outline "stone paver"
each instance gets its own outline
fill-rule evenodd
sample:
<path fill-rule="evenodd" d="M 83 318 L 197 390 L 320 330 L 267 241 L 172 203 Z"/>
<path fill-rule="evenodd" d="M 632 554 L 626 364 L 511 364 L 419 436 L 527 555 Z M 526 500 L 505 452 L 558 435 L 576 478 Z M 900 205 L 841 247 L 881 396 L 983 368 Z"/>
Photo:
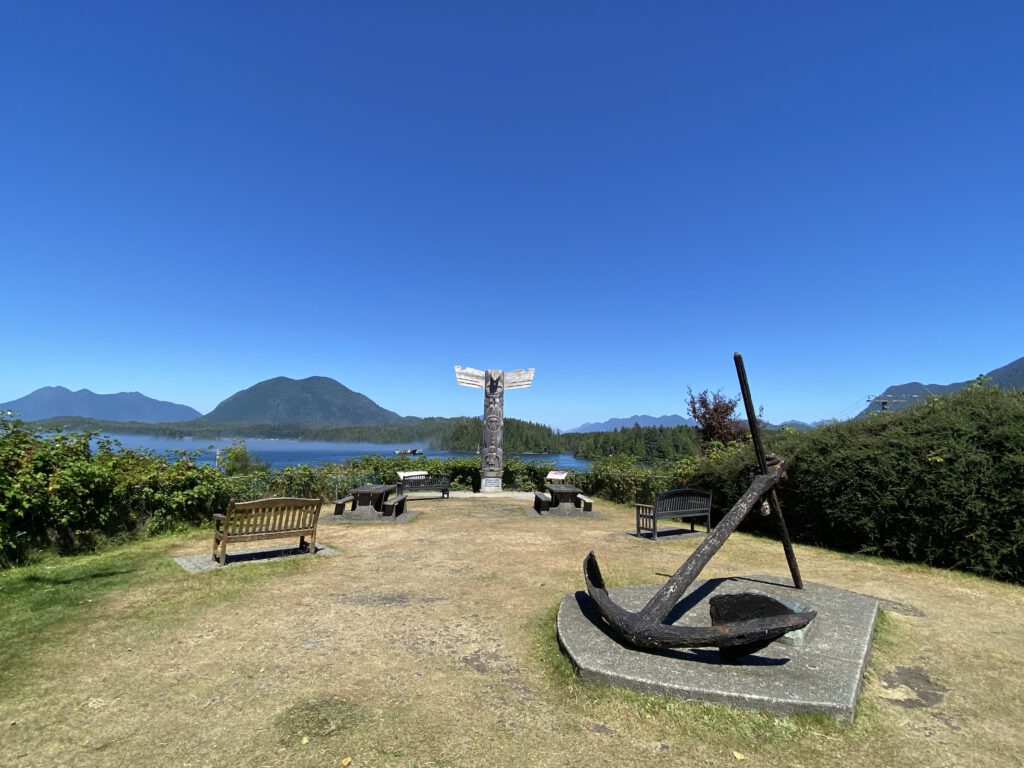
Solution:
<path fill-rule="evenodd" d="M 199 573 L 242 565 L 270 562 L 284 558 L 305 556 L 310 553 L 299 550 L 296 546 L 291 548 L 229 550 L 227 554 L 227 563 L 223 566 L 213 560 L 211 552 L 206 552 L 200 555 L 191 555 L 172 558 L 173 560 L 190 573 Z M 340 554 L 336 549 L 317 544 L 315 556 L 331 557 Z"/>

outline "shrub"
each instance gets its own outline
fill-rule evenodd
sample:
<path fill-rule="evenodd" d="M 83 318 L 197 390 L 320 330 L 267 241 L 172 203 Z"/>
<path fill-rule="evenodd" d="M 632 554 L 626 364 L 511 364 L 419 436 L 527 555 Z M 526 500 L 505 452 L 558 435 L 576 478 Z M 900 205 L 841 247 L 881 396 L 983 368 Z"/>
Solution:
<path fill-rule="evenodd" d="M 868 419 L 830 425 L 803 433 L 768 434 L 766 446 L 788 460 L 788 479 L 779 487 L 786 521 L 793 540 L 832 548 L 964 570 L 1020 584 L 1024 578 L 1024 393 L 975 387 L 903 412 L 876 415 Z M 752 450 L 746 448 L 718 461 L 701 463 L 690 478 L 693 483 L 714 492 L 716 515 L 724 513 L 749 483 L 749 468 L 754 462 Z M 744 525 L 772 535 L 775 524 L 752 515 Z"/>
<path fill-rule="evenodd" d="M 740 398 L 728 398 L 717 392 L 712 393 L 705 389 L 696 395 L 688 387 L 687 407 L 688 413 L 697 423 L 702 446 L 715 442 L 726 444 L 735 441 L 745 439 L 748 433 L 746 425 L 734 416 Z"/>
<path fill-rule="evenodd" d="M 595 460 L 590 471 L 575 476 L 576 483 L 588 493 L 621 503 L 632 503 L 636 501 L 647 503 L 652 501 L 657 492 L 671 487 L 671 477 L 646 466 L 639 465 L 632 457 L 623 455 L 614 455 Z"/>
<path fill-rule="evenodd" d="M 217 460 L 218 468 L 226 474 L 231 476 L 252 474 L 269 471 L 272 463 L 261 461 L 255 457 L 248 449 L 243 439 L 234 439 L 232 445 L 218 452 Z"/>
<path fill-rule="evenodd" d="M 208 520 L 213 512 L 224 508 L 230 495 L 225 477 L 214 468 L 198 466 L 187 456 L 174 463 L 142 451 L 119 451 L 114 441 L 100 441 L 95 450 L 91 446 L 93 435 L 87 433 L 42 435 L 19 422 L 0 418 L 0 565 L 7 566 L 24 560 L 33 548 L 52 547 L 64 555 L 90 549 L 103 539 L 131 535 L 147 528 L 156 532 Z"/>

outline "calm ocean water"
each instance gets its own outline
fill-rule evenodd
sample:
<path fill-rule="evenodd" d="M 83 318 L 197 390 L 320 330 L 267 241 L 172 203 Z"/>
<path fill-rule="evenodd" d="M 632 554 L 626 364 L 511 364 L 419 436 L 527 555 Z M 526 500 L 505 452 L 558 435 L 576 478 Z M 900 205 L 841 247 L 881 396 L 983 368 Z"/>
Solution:
<path fill-rule="evenodd" d="M 396 450 L 419 448 L 425 456 L 442 458 L 453 457 L 477 457 L 473 452 L 450 452 L 429 450 L 425 444 L 336 443 L 337 442 L 247 438 L 245 442 L 248 450 L 262 461 L 270 461 L 273 470 L 301 464 L 318 465 L 343 462 L 364 455 L 394 456 Z M 127 449 L 146 449 L 161 455 L 171 455 L 176 451 L 202 451 L 197 461 L 204 464 L 215 463 L 217 449 L 232 445 L 232 439 L 171 438 L 143 435 L 108 435 Z M 517 457 L 532 463 L 552 464 L 559 469 L 587 470 L 590 466 L 589 460 L 576 458 L 570 454 L 516 454 Z"/>

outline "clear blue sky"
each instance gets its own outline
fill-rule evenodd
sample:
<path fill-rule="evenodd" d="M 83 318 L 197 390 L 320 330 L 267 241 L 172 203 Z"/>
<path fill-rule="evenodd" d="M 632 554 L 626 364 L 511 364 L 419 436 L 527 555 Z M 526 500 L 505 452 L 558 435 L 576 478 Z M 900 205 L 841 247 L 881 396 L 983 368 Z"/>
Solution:
<path fill-rule="evenodd" d="M 737 393 L 731 353 L 743 351 L 755 398 L 770 421 L 848 417 L 888 385 L 913 380 L 940 383 L 968 379 L 1024 355 L 1021 301 L 1024 270 L 1024 6 L 1018 2 L 969 3 L 675 2 L 662 3 L 0 2 L 0 275 L 3 280 L 0 403 L 55 384 L 103 393 L 134 390 L 208 411 L 229 394 L 272 376 L 328 375 L 402 415 L 477 415 L 481 393 L 456 386 L 452 366 L 537 368 L 534 388 L 508 394 L 506 414 L 562 427 L 635 414 L 685 413 L 686 387 Z"/>

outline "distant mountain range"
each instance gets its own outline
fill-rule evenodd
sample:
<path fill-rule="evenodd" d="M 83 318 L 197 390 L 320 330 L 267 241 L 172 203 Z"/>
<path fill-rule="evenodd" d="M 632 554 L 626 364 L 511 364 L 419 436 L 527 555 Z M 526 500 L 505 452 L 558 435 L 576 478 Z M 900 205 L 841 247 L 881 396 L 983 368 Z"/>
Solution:
<path fill-rule="evenodd" d="M 973 384 L 975 379 L 943 385 L 914 382 L 891 386 L 885 389 L 883 393 L 873 398 L 870 404 L 859 414 L 857 418 L 884 410 L 891 411 L 903 410 L 916 404 L 924 402 L 931 397 L 951 394 Z M 984 374 L 991 383 L 1007 390 L 1024 388 L 1024 356 L 1006 365 Z"/>
<path fill-rule="evenodd" d="M 571 433 L 604 432 L 632 428 L 635 424 L 644 427 L 658 427 L 695 426 L 696 422 L 692 419 L 683 417 L 677 414 L 656 417 L 645 415 L 636 415 L 626 418 L 614 418 L 598 423 L 587 423 L 565 431 Z"/>
<path fill-rule="evenodd" d="M 300 380 L 279 377 L 264 381 L 230 396 L 204 417 L 204 421 L 218 423 L 251 424 L 278 424 L 307 427 L 330 426 L 374 426 L 397 423 L 402 420 L 401 416 L 378 405 L 365 395 L 352 391 L 332 378 L 315 376 Z"/>
<path fill-rule="evenodd" d="M 156 400 L 136 392 L 97 394 L 85 389 L 73 391 L 61 386 L 44 387 L 16 400 L 0 404 L 0 411 L 10 411 L 24 421 L 35 421 L 65 417 L 80 417 L 103 421 L 154 423 L 269 425 L 308 427 L 382 426 L 418 421 L 413 417 L 403 417 L 378 405 L 367 396 L 353 391 L 331 378 L 315 376 L 299 380 L 283 377 L 266 380 L 230 396 L 205 416 L 189 406 Z M 869 405 L 859 416 L 883 410 L 902 410 L 929 397 L 953 393 L 973 383 L 969 380 L 945 385 L 912 383 L 890 386 Z M 692 419 L 673 414 L 662 416 L 636 415 L 626 418 L 614 418 L 598 423 L 586 423 L 566 432 L 581 433 L 630 429 L 635 424 L 645 427 L 696 426 Z M 985 375 L 995 384 L 1005 389 L 1024 389 L 1024 361 L 1023 357 Z M 809 429 L 822 424 L 787 421 L 781 425 L 801 429 Z"/>
<path fill-rule="evenodd" d="M 32 421 L 64 416 L 79 416 L 101 420 L 122 421 L 139 421 L 153 423 L 188 421 L 201 417 L 200 412 L 188 406 L 153 399 L 136 392 L 124 392 L 113 394 L 97 394 L 87 389 L 73 391 L 61 386 L 49 386 L 38 389 L 26 396 L 0 405 L 0 410 L 13 412 L 19 419 Z"/>
<path fill-rule="evenodd" d="M 33 421 L 63 417 L 82 417 L 105 421 L 140 422 L 144 423 L 193 422 L 282 425 L 308 427 L 376 426 L 401 422 L 403 417 L 379 406 L 367 397 L 327 377 L 311 377 L 299 380 L 278 376 L 231 395 L 205 416 L 191 407 L 152 399 L 138 393 L 96 394 L 88 390 L 71 391 L 63 387 L 44 387 L 22 398 L 0 405 L 0 410 L 11 411 L 22 420 Z"/>

